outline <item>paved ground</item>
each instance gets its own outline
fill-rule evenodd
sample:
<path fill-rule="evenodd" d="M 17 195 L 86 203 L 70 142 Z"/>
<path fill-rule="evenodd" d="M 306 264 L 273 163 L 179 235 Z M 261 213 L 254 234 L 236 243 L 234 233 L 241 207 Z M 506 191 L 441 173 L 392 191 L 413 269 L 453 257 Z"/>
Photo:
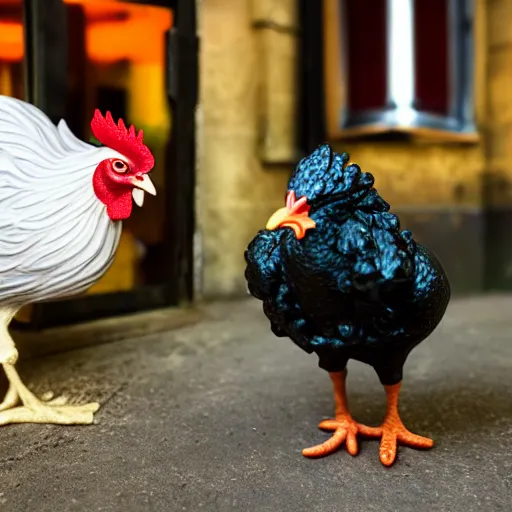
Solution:
<path fill-rule="evenodd" d="M 97 416 L 97 424 L 89 427 L 13 426 L 0 428 L 0 505 L 2 512 L 43 511 L 270 511 L 274 512 L 329 511 L 507 511 L 512 509 L 512 297 L 494 297 L 453 302 L 441 327 L 412 354 L 407 365 L 402 400 L 403 419 L 412 430 L 435 438 L 437 446 L 427 453 L 402 447 L 399 461 L 389 470 L 378 461 L 378 441 L 364 441 L 360 455 L 352 459 L 344 450 L 319 461 L 302 458 L 300 450 L 327 437 L 315 428 L 320 419 L 332 414 L 331 391 L 328 376 L 316 367 L 316 361 L 286 340 L 273 338 L 256 300 L 211 306 L 205 323 L 169 333 L 28 362 L 23 371 L 30 385 L 40 390 L 65 391 L 80 400 L 100 399 L 104 404 Z M 352 410 L 358 418 L 377 425 L 383 412 L 384 395 L 371 369 L 355 363 L 351 367 L 349 381 Z"/>

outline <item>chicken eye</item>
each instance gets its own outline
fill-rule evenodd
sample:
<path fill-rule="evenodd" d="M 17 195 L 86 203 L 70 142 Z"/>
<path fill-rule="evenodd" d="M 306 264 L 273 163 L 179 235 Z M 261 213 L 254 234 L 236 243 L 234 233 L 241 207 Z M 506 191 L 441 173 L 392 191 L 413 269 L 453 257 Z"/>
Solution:
<path fill-rule="evenodd" d="M 112 165 L 114 170 L 119 173 L 125 173 L 128 169 L 128 165 L 124 162 L 121 160 L 114 160 Z"/>

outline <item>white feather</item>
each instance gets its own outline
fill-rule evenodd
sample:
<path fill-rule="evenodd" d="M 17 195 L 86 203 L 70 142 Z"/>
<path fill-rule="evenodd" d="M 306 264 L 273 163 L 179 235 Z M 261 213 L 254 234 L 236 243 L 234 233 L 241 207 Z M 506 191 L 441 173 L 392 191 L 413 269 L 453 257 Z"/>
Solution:
<path fill-rule="evenodd" d="M 118 153 L 108 148 L 97 148 L 76 138 L 62 120 L 56 128 L 45 114 L 32 105 L 9 97 L 0 96 L 0 306 L 21 306 L 29 303 L 61 298 L 84 292 L 104 274 L 112 262 L 120 239 L 121 223 L 111 221 L 103 204 L 97 198 L 92 187 L 92 177 L 98 164 L 106 158 L 124 158 Z"/>

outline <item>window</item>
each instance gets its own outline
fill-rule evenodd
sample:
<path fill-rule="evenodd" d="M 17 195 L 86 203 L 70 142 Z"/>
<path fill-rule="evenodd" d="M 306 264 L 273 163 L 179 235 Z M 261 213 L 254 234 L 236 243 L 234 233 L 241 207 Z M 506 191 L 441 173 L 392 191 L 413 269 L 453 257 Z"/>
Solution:
<path fill-rule="evenodd" d="M 325 108 L 329 135 L 334 136 L 392 131 L 410 131 L 424 129 L 455 134 L 475 135 L 475 128 L 473 118 L 473 0 L 324 0 L 324 72 L 326 92 Z"/>
<path fill-rule="evenodd" d="M 386 88 L 387 66 L 386 40 L 387 36 L 386 17 L 386 8 L 387 0 L 361 0 L 349 1 L 345 5 L 345 22 L 344 27 L 360 27 L 359 31 L 349 29 L 345 35 L 347 57 L 347 65 L 346 74 L 347 80 L 348 104 L 353 112 L 366 112 L 381 109 L 386 103 Z"/>

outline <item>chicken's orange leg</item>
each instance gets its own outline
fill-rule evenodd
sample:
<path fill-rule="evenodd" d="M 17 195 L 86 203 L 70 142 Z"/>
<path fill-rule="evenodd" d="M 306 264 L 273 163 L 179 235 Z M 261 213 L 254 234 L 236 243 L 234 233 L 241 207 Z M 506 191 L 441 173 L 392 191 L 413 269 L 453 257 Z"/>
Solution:
<path fill-rule="evenodd" d="M 320 457 L 328 455 L 334 452 L 345 442 L 348 452 L 352 455 L 356 455 L 358 451 L 357 434 L 367 435 L 369 430 L 374 433 L 372 428 L 358 423 L 352 418 L 348 409 L 345 384 L 347 372 L 345 371 L 329 373 L 333 384 L 335 407 L 335 419 L 322 421 L 319 426 L 322 430 L 335 431 L 331 438 L 323 443 L 303 450 L 302 454 L 307 457 Z"/>
<path fill-rule="evenodd" d="M 401 382 L 394 385 L 384 386 L 387 396 L 387 409 L 384 421 L 380 427 L 367 429 L 366 434 L 371 437 L 381 437 L 380 450 L 380 460 L 386 466 L 391 466 L 396 459 L 397 451 L 397 447 L 399 443 L 413 448 L 426 449 L 432 448 L 434 443 L 431 439 L 414 434 L 407 430 L 402 421 L 399 415 L 398 408 L 398 404 Z"/>

